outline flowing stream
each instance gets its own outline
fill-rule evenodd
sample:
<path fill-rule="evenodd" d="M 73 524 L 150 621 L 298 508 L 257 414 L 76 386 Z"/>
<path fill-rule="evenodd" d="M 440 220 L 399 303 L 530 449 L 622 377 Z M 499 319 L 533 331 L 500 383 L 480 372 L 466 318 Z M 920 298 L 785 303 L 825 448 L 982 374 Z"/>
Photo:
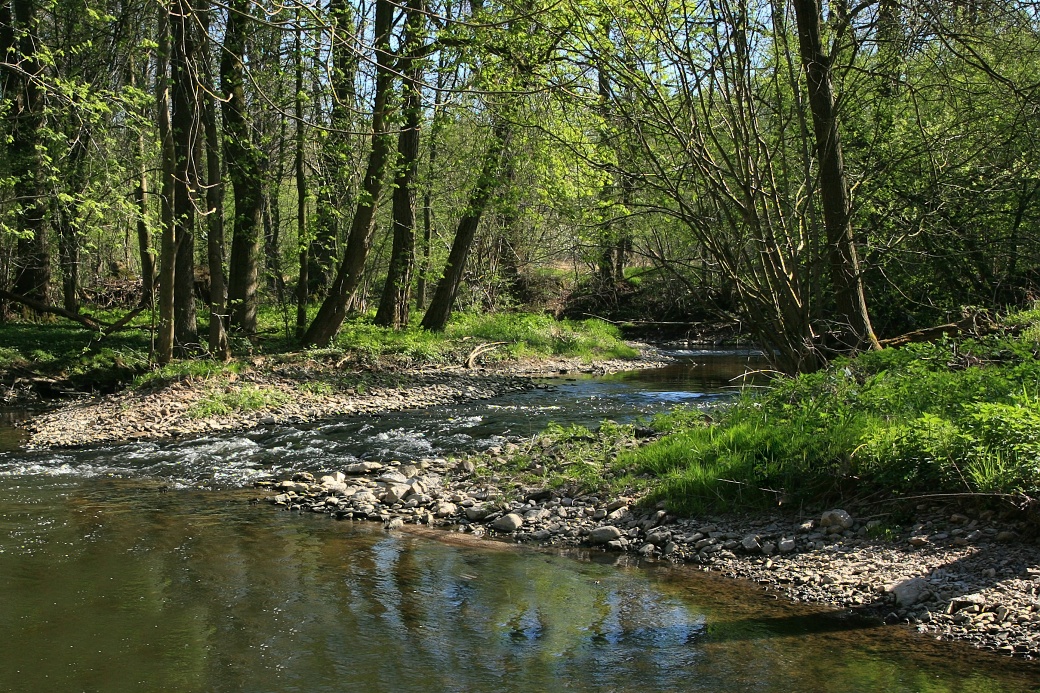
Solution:
<path fill-rule="evenodd" d="M 1040 667 L 831 614 L 827 610 L 783 603 L 749 586 L 661 563 L 639 565 L 632 558 L 597 552 L 557 554 L 484 543 L 480 547 L 383 530 L 377 524 L 338 522 L 325 515 L 300 515 L 250 503 L 252 480 L 267 473 L 331 470 L 353 459 L 400 459 L 453 455 L 536 434 L 549 421 L 593 425 L 606 418 L 629 420 L 681 403 L 718 407 L 751 357 L 688 352 L 689 364 L 605 378 L 564 378 L 546 382 L 546 389 L 461 406 L 160 444 L 138 444 L 59 452 L 19 452 L 11 427 L 0 425 L 0 515 L 0 691 L 178 691 L 590 691 L 1036 691 Z"/>

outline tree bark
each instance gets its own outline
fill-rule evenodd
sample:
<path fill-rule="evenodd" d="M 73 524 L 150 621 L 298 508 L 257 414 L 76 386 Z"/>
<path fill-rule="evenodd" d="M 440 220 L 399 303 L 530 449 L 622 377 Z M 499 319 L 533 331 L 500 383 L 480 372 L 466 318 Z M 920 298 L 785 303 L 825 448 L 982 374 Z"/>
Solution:
<path fill-rule="evenodd" d="M 175 348 L 181 357 L 195 352 L 199 349 L 194 292 L 194 231 L 196 212 L 195 192 L 199 188 L 197 165 L 200 140 L 196 43 L 194 33 L 193 10 L 186 0 L 175 0 L 170 9 L 172 90 L 171 126 L 175 166 L 174 175 L 174 225 L 177 242 L 174 284 L 174 326 Z"/>
<path fill-rule="evenodd" d="M 228 18 L 220 64 L 221 87 L 224 97 L 222 112 L 224 125 L 224 153 L 228 174 L 234 193 L 234 211 L 232 244 L 229 265 L 228 296 L 231 307 L 231 325 L 251 336 L 256 333 L 258 273 L 258 257 L 262 235 L 261 229 L 262 187 L 261 154 L 252 139 L 252 131 L 244 87 L 245 27 L 248 20 L 250 4 L 247 0 L 232 0 L 229 4 Z"/>
<path fill-rule="evenodd" d="M 819 166 L 819 193 L 823 209 L 831 283 L 835 298 L 836 312 L 836 335 L 840 349 L 880 348 L 871 325 L 866 303 L 858 256 L 851 225 L 851 208 L 831 76 L 831 59 L 823 51 L 820 8 L 817 0 L 792 0 L 798 31 L 802 66 L 806 73 L 816 150 Z"/>
<path fill-rule="evenodd" d="M 354 45 L 355 24 L 351 4 L 343 0 L 329 0 L 329 15 L 332 25 L 332 67 L 331 86 L 333 99 L 330 116 L 330 126 L 325 143 L 321 150 L 321 159 L 325 178 L 318 192 L 315 236 L 310 242 L 308 258 L 308 291 L 310 296 L 323 295 L 329 284 L 335 263 L 341 207 L 347 195 L 346 172 L 349 156 L 351 114 L 358 107 L 354 81 L 358 66 L 357 52 Z"/>
<path fill-rule="evenodd" d="M 209 315 L 208 346 L 212 357 L 227 361 L 231 357 L 226 328 L 226 294 L 225 275 L 223 266 L 225 249 L 223 204 L 224 198 L 224 185 L 220 160 L 221 146 L 217 125 L 216 107 L 214 103 L 214 81 L 209 57 L 204 51 L 202 61 L 207 88 L 203 100 L 203 113 L 206 147 L 207 254 L 210 286 L 209 295 Z M 204 29 L 207 33 L 213 9 L 209 6 L 204 14 Z"/>
<path fill-rule="evenodd" d="M 375 213 L 382 188 L 385 171 L 390 152 L 391 138 L 387 130 L 387 112 L 393 77 L 391 67 L 390 38 L 393 10 L 390 0 L 377 0 L 375 22 L 375 46 L 377 69 L 372 122 L 373 140 L 365 175 L 344 253 L 331 289 L 302 340 L 304 345 L 326 346 L 332 339 L 346 317 L 346 309 L 359 284 L 370 247 Z"/>
<path fill-rule="evenodd" d="M 157 127 L 161 143 L 162 156 L 161 215 L 162 229 L 160 246 L 159 293 L 159 323 L 156 338 L 156 359 L 161 366 L 167 364 L 173 359 L 174 335 L 174 284 L 176 272 L 177 241 L 174 219 L 175 172 L 176 164 L 170 115 L 170 86 L 169 73 L 170 51 L 170 18 L 167 12 L 160 9 L 158 41 L 156 83 L 157 105 Z"/>
<path fill-rule="evenodd" d="M 11 175 L 14 180 L 13 192 L 18 205 L 18 225 L 22 234 L 17 243 L 17 267 L 13 292 L 46 304 L 51 282 L 51 260 L 46 222 L 46 204 L 41 181 L 43 163 L 40 156 L 42 145 L 41 137 L 44 120 L 45 94 L 39 80 L 45 68 L 38 58 L 36 4 L 31 0 L 13 0 L 13 13 L 5 3 L 3 7 L 5 17 L 0 17 L 0 22 L 17 29 L 18 35 L 11 31 L 4 40 L 6 49 L 15 54 L 4 59 L 18 62 L 22 72 L 6 71 L 3 95 L 9 101 L 7 117 L 11 127 L 8 134 L 7 154 Z"/>
<path fill-rule="evenodd" d="M 420 61 L 409 58 L 400 60 L 398 67 L 404 76 L 403 103 L 404 122 L 398 140 L 398 159 L 392 199 L 392 211 L 393 243 L 388 273 L 375 319 L 376 324 L 399 329 L 408 326 L 414 256 L 416 215 L 415 211 L 416 197 L 415 187 L 418 168 L 421 119 L 421 83 L 423 67 Z M 403 52 L 407 54 L 418 46 L 425 25 L 424 0 L 409 0 Z"/>
<path fill-rule="evenodd" d="M 509 135 L 508 126 L 500 123 L 495 128 L 475 187 L 471 193 L 467 207 L 458 224 L 444 272 L 438 284 L 421 324 L 422 328 L 433 331 L 443 331 L 450 316 L 471 247 L 481 218 L 500 182 L 503 159 Z"/>
<path fill-rule="evenodd" d="M 138 178 L 134 196 L 137 213 L 136 228 L 141 269 L 141 280 L 142 284 L 140 305 L 148 307 L 153 306 L 156 278 L 155 258 L 151 248 L 151 235 L 148 221 L 149 205 L 149 188 L 145 128 L 139 128 L 137 138 Z M 137 87 L 137 76 L 136 67 L 131 59 L 129 70 L 129 80 L 131 87 Z"/>
<path fill-rule="evenodd" d="M 295 154 L 295 173 L 297 193 L 297 241 L 299 256 L 299 274 L 296 291 L 297 310 L 296 315 L 296 338 L 301 339 L 306 329 L 309 288 L 308 266 L 309 260 L 307 233 L 307 184 L 305 163 L 304 90 L 303 47 L 303 31 L 301 11 L 297 6 L 296 15 L 296 28 L 294 46 L 295 87 L 294 112 L 296 123 Z"/>

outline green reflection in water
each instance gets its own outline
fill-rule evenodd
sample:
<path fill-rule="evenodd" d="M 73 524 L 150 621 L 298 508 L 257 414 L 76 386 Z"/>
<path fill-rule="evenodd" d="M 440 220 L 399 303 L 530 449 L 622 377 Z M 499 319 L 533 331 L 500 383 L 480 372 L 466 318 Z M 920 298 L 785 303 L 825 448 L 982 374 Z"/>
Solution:
<path fill-rule="evenodd" d="M 614 560 L 604 554 L 578 554 L 576 558 L 525 551 L 473 549 L 311 515 L 301 516 L 247 503 L 250 492 L 162 492 L 130 481 L 0 477 L 0 630 L 6 641 L 0 652 L 0 690 L 9 691 L 468 691 L 974 691 L 1029 691 L 1040 669 L 876 627 L 769 600 L 762 593 L 689 571 L 659 567 L 647 570 L 596 562 Z"/>

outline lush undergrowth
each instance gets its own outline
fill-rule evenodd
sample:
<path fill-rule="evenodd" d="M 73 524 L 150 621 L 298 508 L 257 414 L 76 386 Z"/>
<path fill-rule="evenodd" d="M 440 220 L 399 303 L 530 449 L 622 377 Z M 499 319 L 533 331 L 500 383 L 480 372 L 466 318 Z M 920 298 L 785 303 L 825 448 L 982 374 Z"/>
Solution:
<path fill-rule="evenodd" d="M 232 338 L 234 361 L 228 365 L 213 361 L 201 354 L 196 358 L 178 360 L 162 369 L 153 367 L 150 355 L 150 315 L 142 314 L 125 330 L 104 337 L 67 320 L 50 318 L 37 322 L 10 322 L 0 325 L 0 372 L 30 371 L 50 376 L 99 381 L 116 380 L 146 386 L 190 378 L 205 378 L 241 368 L 241 359 L 253 356 L 295 353 L 298 349 L 282 314 L 271 308 L 261 311 L 257 340 L 251 342 L 241 338 Z M 413 321 L 414 327 L 398 331 L 376 326 L 367 315 L 346 321 L 330 348 L 309 352 L 309 356 L 343 358 L 372 363 L 388 357 L 412 366 L 433 363 L 459 363 L 478 346 L 498 342 L 479 357 L 484 361 L 538 357 L 564 356 L 584 359 L 631 358 L 638 352 L 622 342 L 616 328 L 600 320 L 558 321 L 547 315 L 522 313 L 462 314 L 455 315 L 443 333 L 429 332 L 418 328 L 419 315 Z M 120 315 L 97 315 L 98 318 L 114 322 Z M 202 319 L 198 334 L 205 335 L 208 327 Z"/>
<path fill-rule="evenodd" d="M 652 499 L 664 500 L 675 510 L 689 513 L 746 505 L 826 501 L 837 498 L 940 493 L 1034 494 L 1040 485 L 1040 313 L 1016 315 L 1017 337 L 1008 332 L 974 341 L 926 343 L 865 354 L 819 372 L 780 382 L 766 392 L 743 396 L 714 423 L 705 423 L 699 411 L 678 411 L 654 420 L 653 425 L 666 434 L 655 442 L 620 455 L 614 465 L 619 472 L 654 477 Z"/>

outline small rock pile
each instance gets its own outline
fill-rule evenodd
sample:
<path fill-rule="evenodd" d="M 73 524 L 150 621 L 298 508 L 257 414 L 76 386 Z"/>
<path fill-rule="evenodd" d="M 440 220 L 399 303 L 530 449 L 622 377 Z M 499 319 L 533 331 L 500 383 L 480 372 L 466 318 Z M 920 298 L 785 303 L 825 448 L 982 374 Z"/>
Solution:
<path fill-rule="evenodd" d="M 303 472 L 289 480 L 257 482 L 274 493 L 265 499 L 288 510 L 329 513 L 340 519 L 380 521 L 390 529 L 413 523 L 458 527 L 460 531 L 550 546 L 588 546 L 688 564 L 754 581 L 793 600 L 828 603 L 913 627 L 939 638 L 965 640 L 984 648 L 1028 658 L 1040 658 L 1040 547 L 1021 540 L 1014 525 L 999 524 L 991 511 L 972 518 L 960 513 L 947 514 L 921 506 L 917 521 L 908 529 L 885 526 L 878 520 L 861 521 L 839 508 L 809 519 L 774 516 L 697 519 L 672 517 L 662 507 L 637 507 L 634 497 L 604 498 L 594 495 L 569 496 L 546 488 L 512 488 L 513 482 L 467 460 L 457 464 L 439 457 L 407 465 L 360 462 L 319 478 Z"/>

